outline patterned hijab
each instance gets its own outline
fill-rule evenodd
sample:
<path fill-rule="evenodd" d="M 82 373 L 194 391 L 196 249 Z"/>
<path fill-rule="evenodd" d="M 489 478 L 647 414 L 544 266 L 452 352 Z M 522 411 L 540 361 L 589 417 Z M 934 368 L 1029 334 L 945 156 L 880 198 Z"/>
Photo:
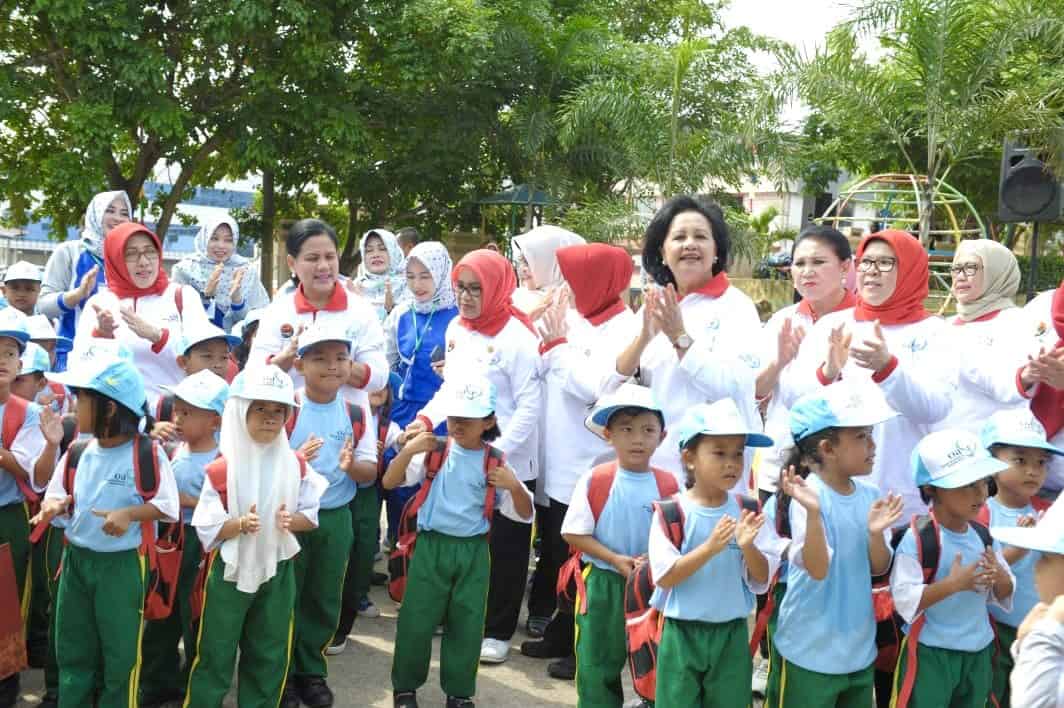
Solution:
<path fill-rule="evenodd" d="M 103 258 L 103 246 L 105 236 L 103 222 L 107 209 L 116 198 L 120 198 L 124 201 L 131 220 L 134 212 L 126 191 L 109 191 L 96 194 L 87 207 L 84 216 L 84 223 L 81 233 L 81 242 L 85 250 L 89 252 L 96 260 L 102 262 Z"/>
<path fill-rule="evenodd" d="M 418 302 L 411 295 L 411 307 L 420 314 L 427 314 L 434 311 L 456 307 L 456 300 L 451 281 L 451 272 L 453 268 L 452 260 L 444 244 L 436 241 L 430 241 L 417 244 L 407 256 L 406 261 L 417 260 L 430 272 L 437 290 L 430 301 Z"/>
<path fill-rule="evenodd" d="M 363 296 L 378 309 L 382 321 L 387 314 L 384 310 L 385 294 L 385 284 L 390 282 L 394 305 L 398 305 L 406 299 L 406 261 L 397 239 L 392 232 L 382 229 L 373 229 L 364 234 L 360 243 L 361 264 L 356 282 L 361 288 Z M 387 272 L 380 274 L 370 273 L 366 267 L 366 247 L 369 237 L 377 236 L 383 243 L 388 253 L 389 262 Z"/>
<path fill-rule="evenodd" d="M 183 260 L 182 269 L 190 279 L 193 286 L 200 292 L 204 292 L 206 285 L 218 263 L 209 254 L 208 246 L 211 237 L 218 228 L 223 225 L 228 226 L 232 232 L 234 243 L 234 251 L 224 263 L 224 268 L 214 295 L 214 303 L 225 309 L 229 309 L 231 283 L 238 269 L 247 267 L 249 260 L 236 252 L 235 246 L 239 239 L 239 227 L 233 218 L 226 214 L 210 218 L 202 223 L 194 241 L 195 254 Z M 247 295 L 254 278 L 246 273 L 241 287 L 244 293 L 244 302 L 247 302 Z"/>

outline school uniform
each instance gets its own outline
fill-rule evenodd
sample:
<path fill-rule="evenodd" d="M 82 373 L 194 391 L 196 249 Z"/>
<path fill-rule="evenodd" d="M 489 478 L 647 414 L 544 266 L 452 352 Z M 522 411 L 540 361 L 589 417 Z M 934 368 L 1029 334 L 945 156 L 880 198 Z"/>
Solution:
<path fill-rule="evenodd" d="M 577 601 L 575 650 L 577 662 L 576 679 L 579 705 L 584 706 L 620 706 L 622 702 L 621 674 L 627 658 L 624 605 L 625 578 L 605 561 L 583 554 L 583 561 L 588 564 L 583 571 L 587 591 L 586 608 Z M 651 527 L 653 503 L 661 498 L 656 478 L 650 471 L 636 472 L 618 468 L 606 502 L 596 522 L 588 497 L 591 472 L 584 474 L 577 482 L 561 530 L 562 534 L 591 535 L 612 551 L 635 558 L 646 554 Z"/>
<path fill-rule="evenodd" d="M 447 696 L 472 697 L 475 692 L 488 591 L 490 568 L 487 534 L 491 526 L 484 515 L 484 505 L 488 489 L 485 473 L 485 449 L 467 450 L 452 441 L 447 455 L 417 516 L 417 542 L 410 562 L 406 589 L 398 619 L 391 674 L 392 686 L 396 693 L 415 691 L 425 683 L 428 673 L 434 632 L 440 624 L 446 627 L 440 646 L 440 685 Z M 409 485 L 422 483 L 426 475 L 423 455 L 417 455 L 408 467 L 405 482 Z M 495 500 L 500 512 L 508 517 L 517 517 L 511 495 L 496 491 Z"/>
<path fill-rule="evenodd" d="M 88 444 L 78 462 L 72 490 L 65 487 L 65 456 L 60 460 L 44 498 L 60 500 L 72 495 L 74 507 L 65 529 L 66 541 L 56 604 L 56 648 L 59 670 L 59 706 L 79 707 L 95 703 L 100 706 L 129 706 L 136 700 L 141 666 L 140 653 L 146 585 L 147 559 L 140 554 L 141 524 L 133 522 L 121 537 L 103 534 L 104 519 L 95 516 L 92 510 L 113 510 L 144 504 L 144 498 L 138 493 L 134 468 L 135 449 L 133 440 L 111 448 L 101 448 L 95 439 Z M 158 490 L 150 502 L 168 522 L 179 519 L 179 497 L 170 464 L 161 449 L 157 449 Z"/>
<path fill-rule="evenodd" d="M 766 522 L 755 543 L 772 564 L 784 555 L 787 562 L 786 586 L 772 643 L 766 705 L 775 707 L 871 706 L 873 695 L 873 664 L 876 654 L 874 613 L 872 605 L 868 521 L 870 507 L 881 495 L 877 488 L 861 480 L 851 479 L 855 488 L 848 494 L 839 494 L 812 473 L 806 482 L 818 495 L 828 554 L 828 574 L 823 580 L 816 580 L 807 573 L 803 559 L 807 513 L 803 506 L 792 500 L 788 506 L 791 540 L 780 539 L 775 532 L 778 497 L 773 497 L 765 506 Z M 889 529 L 883 536 L 889 541 Z"/>
<path fill-rule="evenodd" d="M 116 325 L 114 338 L 129 348 L 136 366 L 143 378 L 149 405 L 152 409 L 163 392 L 160 386 L 177 383 L 185 377 L 175 358 L 182 354 L 182 328 L 202 327 L 208 324 L 198 292 L 190 286 L 169 283 L 161 294 L 120 298 L 106 288 L 102 288 L 88 300 L 80 316 L 74 336 L 74 349 L 80 350 L 89 346 L 93 338 L 98 337 L 95 306 L 113 313 Z M 128 308 L 155 326 L 163 329 L 162 339 L 154 344 L 134 333 L 120 316 L 121 308 Z M 177 291 L 181 291 L 181 309 L 178 308 Z"/>
<path fill-rule="evenodd" d="M 750 576 L 741 550 L 733 539 L 723 551 L 713 557 L 686 580 L 668 589 L 657 586 L 650 603 L 661 610 L 665 620 L 658 653 L 656 703 L 659 708 L 690 708 L 696 706 L 744 706 L 750 701 L 752 664 L 748 648 L 747 619 L 754 606 L 754 595 L 767 591 L 768 583 L 755 582 Z M 705 543 L 722 517 L 740 518 L 742 509 L 732 494 L 718 507 L 702 506 L 681 493 L 677 498 L 684 514 L 683 544 L 677 549 L 663 531 L 660 514 L 655 513 L 650 529 L 648 555 L 652 576 L 659 579 L 667 574 L 679 559 Z"/>
<path fill-rule="evenodd" d="M 915 708 L 946 706 L 980 708 L 986 704 L 991 693 L 994 634 L 987 606 L 996 606 L 1007 613 L 1013 610 L 1013 595 L 998 601 L 990 587 L 983 591 L 969 590 L 956 593 L 923 610 L 926 620 L 918 638 L 917 667 L 910 669 L 906 655 L 910 638 L 906 637 L 899 650 L 899 660 L 895 680 L 895 697 L 909 670 L 917 671 L 909 705 Z M 906 623 L 902 630 L 907 634 L 920 612 L 917 608 L 926 587 L 917 551 L 917 542 L 911 530 L 906 531 L 896 551 L 891 577 L 891 588 L 896 610 Z M 935 579 L 946 579 L 958 553 L 963 567 L 975 563 L 982 557 L 985 547 L 978 533 L 970 527 L 960 534 L 939 525 L 941 552 Z M 994 541 L 993 548 L 998 564 L 1012 576 L 1012 572 L 1002 556 L 999 543 Z"/>
<path fill-rule="evenodd" d="M 202 547 L 192 522 L 194 508 L 181 508 L 181 522 L 184 526 L 184 543 L 178 581 L 175 605 L 169 618 L 147 622 L 144 629 L 143 650 L 144 661 L 141 688 L 144 702 L 149 703 L 153 697 L 181 696 L 185 690 L 191 665 L 195 659 L 197 619 L 193 618 L 193 610 L 190 602 L 201 564 L 204 560 Z M 203 452 L 193 452 L 183 443 L 171 458 L 171 465 L 179 493 L 197 498 L 201 495 L 206 467 L 218 457 L 217 448 Z M 184 662 L 178 652 L 178 644 L 183 639 Z"/>

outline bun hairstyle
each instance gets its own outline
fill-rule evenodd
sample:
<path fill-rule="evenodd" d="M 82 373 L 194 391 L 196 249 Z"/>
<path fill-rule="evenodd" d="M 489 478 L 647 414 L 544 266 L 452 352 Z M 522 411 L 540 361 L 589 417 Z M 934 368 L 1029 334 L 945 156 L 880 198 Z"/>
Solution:
<path fill-rule="evenodd" d="M 842 262 L 853 258 L 852 248 L 848 239 L 838 230 L 830 226 L 821 224 L 811 224 L 802 229 L 795 241 L 792 251 L 792 257 L 799 243 L 808 238 L 813 239 L 830 248 Z"/>
<path fill-rule="evenodd" d="M 298 221 L 290 227 L 286 239 L 286 250 L 288 255 L 294 258 L 299 255 L 305 242 L 312 237 L 322 235 L 328 236 L 338 250 L 339 248 L 338 238 L 334 229 L 324 221 L 313 218 L 307 218 Z M 299 278 L 293 273 L 291 277 L 294 285 L 299 286 Z"/>

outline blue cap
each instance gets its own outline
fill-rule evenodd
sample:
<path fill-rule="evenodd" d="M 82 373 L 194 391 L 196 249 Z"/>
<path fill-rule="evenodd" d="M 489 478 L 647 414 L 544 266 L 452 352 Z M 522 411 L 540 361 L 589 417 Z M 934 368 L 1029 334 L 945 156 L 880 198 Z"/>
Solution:
<path fill-rule="evenodd" d="M 229 388 L 229 396 L 252 400 L 261 400 L 275 402 L 290 406 L 296 406 L 294 387 L 291 377 L 279 367 L 273 364 L 242 371 L 234 379 Z"/>
<path fill-rule="evenodd" d="M 47 351 L 42 347 L 32 342 L 28 342 L 21 356 L 21 368 L 18 375 L 23 375 L 35 373 L 48 373 L 51 369 L 51 360 Z"/>
<path fill-rule="evenodd" d="M 1007 410 L 1000 410 L 991 415 L 982 431 L 981 440 L 984 447 L 989 448 L 995 444 L 1000 445 L 1040 449 L 1055 455 L 1064 455 L 1064 451 L 1048 442 L 1045 428 L 1031 412 L 1029 408 L 1016 408 Z"/>
<path fill-rule="evenodd" d="M 948 489 L 960 488 L 1008 469 L 1009 465 L 991 456 L 975 435 L 967 431 L 958 429 L 950 430 L 931 432 L 919 442 L 912 454 L 912 462 L 916 486 L 928 485 Z"/>
<path fill-rule="evenodd" d="M 334 322 L 327 322 L 317 323 L 304 330 L 298 337 L 298 348 L 297 353 L 301 358 L 312 347 L 323 342 L 338 342 L 344 344 L 350 353 L 352 341 L 347 328 Z"/>
<path fill-rule="evenodd" d="M 240 344 L 241 339 L 232 335 L 226 334 L 226 332 L 212 323 L 208 322 L 191 325 L 183 329 L 180 351 L 185 356 L 192 347 L 200 343 L 216 339 L 223 339 L 230 349 Z"/>
<path fill-rule="evenodd" d="M 656 401 L 650 389 L 644 386 L 632 383 L 625 383 L 612 393 L 606 395 L 599 399 L 592 411 L 585 419 L 585 427 L 599 437 L 605 439 L 605 430 L 611 417 L 619 410 L 626 408 L 638 408 L 657 413 L 664 418 L 663 410 Z"/>
<path fill-rule="evenodd" d="M 832 428 L 873 426 L 899 415 L 890 408 L 878 386 L 866 381 L 845 380 L 835 383 L 799 398 L 791 408 L 789 416 L 790 430 L 796 443 L 821 431 Z"/>
<path fill-rule="evenodd" d="M 177 398 L 195 407 L 222 414 L 229 395 L 229 387 L 225 380 L 208 370 L 203 370 L 187 377 L 175 386 L 162 386 L 160 387 L 171 392 Z"/>
<path fill-rule="evenodd" d="M 772 438 L 752 429 L 747 423 L 733 400 L 727 397 L 710 404 L 699 404 L 688 410 L 677 426 L 677 434 L 680 450 L 686 448 L 688 444 L 700 435 L 720 436 L 731 435 L 742 435 L 746 436 L 745 447 L 770 447 L 774 444 Z"/>
<path fill-rule="evenodd" d="M 25 314 L 11 306 L 0 309 L 0 337 L 7 337 L 16 340 L 20 353 L 24 351 L 26 343 L 29 341 L 30 337 Z"/>
<path fill-rule="evenodd" d="M 138 416 L 143 416 L 145 412 L 146 396 L 142 377 L 129 359 L 110 360 L 101 358 L 93 361 L 91 365 L 67 370 L 62 373 L 47 373 L 46 378 L 73 388 L 89 389 L 107 396 L 116 401 Z"/>
<path fill-rule="evenodd" d="M 58 353 L 63 353 L 71 351 L 72 345 L 72 340 L 66 337 L 57 335 L 51 322 L 46 315 L 39 314 L 28 317 L 26 321 L 31 341 L 56 341 L 55 350 Z"/>
<path fill-rule="evenodd" d="M 495 413 L 497 392 L 495 385 L 484 376 L 476 374 L 449 376 L 441 388 L 440 395 L 443 402 L 443 414 L 449 417 L 470 418 L 484 418 Z"/>
<path fill-rule="evenodd" d="M 1034 527 L 991 527 L 990 531 L 992 536 L 1003 544 L 1015 547 L 1038 551 L 1043 553 L 1064 554 L 1064 502 L 1057 501 L 1048 509 Z"/>

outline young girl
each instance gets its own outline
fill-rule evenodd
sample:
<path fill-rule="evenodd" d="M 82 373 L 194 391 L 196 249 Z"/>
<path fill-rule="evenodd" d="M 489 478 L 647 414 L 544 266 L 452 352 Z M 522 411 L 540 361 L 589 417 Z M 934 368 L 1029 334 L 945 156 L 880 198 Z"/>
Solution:
<path fill-rule="evenodd" d="M 871 576 L 887 572 L 891 556 L 888 540 L 891 526 L 901 517 L 902 500 L 892 493 L 883 498 L 874 486 L 856 478 L 870 474 L 876 451 L 871 428 L 897 415 L 888 408 L 879 391 L 868 383 L 844 382 L 799 399 L 790 409 L 790 425 L 795 444 L 781 476 L 781 491 L 765 505 L 769 531 L 756 541 L 768 557 L 779 558 L 786 549 L 787 586 L 772 644 L 765 705 L 801 708 L 872 705 L 873 698 L 873 664 L 876 652 Z M 786 514 L 791 529 L 789 546 L 775 532 L 777 515 Z"/>
<path fill-rule="evenodd" d="M 292 380 L 276 366 L 269 365 L 239 374 L 234 381 L 223 413 L 219 459 L 209 466 L 192 520 L 203 547 L 210 553 L 195 662 L 192 666 L 184 707 L 220 707 L 231 683 L 238 648 L 238 700 L 241 705 L 279 705 L 288 667 L 294 618 L 295 580 L 292 558 L 301 550 L 294 534 L 316 528 L 320 496 L 329 484 L 290 449 L 283 427 L 295 404 Z"/>
<path fill-rule="evenodd" d="M 938 541 L 938 562 L 932 577 L 924 577 L 921 555 L 927 548 L 909 527 L 897 547 L 890 582 L 896 611 L 907 623 L 902 630 L 907 634 L 900 648 L 891 705 L 899 708 L 951 706 L 955 708 L 983 708 L 991 698 L 993 630 L 987 610 L 988 604 L 996 604 L 1006 611 L 1011 609 L 1015 581 L 997 542 L 991 542 L 986 529 L 973 523 L 986 499 L 988 478 L 1009 468 L 1007 464 L 991 457 L 974 435 L 961 430 L 940 430 L 923 438 L 912 455 L 915 483 L 931 509 L 931 518 Z"/>
<path fill-rule="evenodd" d="M 750 701 L 752 664 L 747 644 L 747 619 L 754 605 L 754 594 L 766 591 L 770 573 L 769 561 L 753 543 L 762 528 L 763 516 L 744 509 L 731 491 L 742 477 L 745 447 L 770 447 L 773 440 L 748 428 L 733 401 L 727 399 L 693 408 L 680 423 L 680 442 L 688 490 L 677 498 L 684 518 L 683 544 L 677 549 L 666 535 L 661 510 L 656 510 L 651 526 L 648 557 L 657 588 L 650 602 L 664 611 L 665 621 L 658 657 L 658 678 L 655 705 L 664 708 L 747 705 Z M 704 601 L 710 595 L 716 599 L 711 604 Z"/>
<path fill-rule="evenodd" d="M 34 524 L 49 523 L 56 514 L 69 513 L 57 601 L 55 607 L 59 673 L 59 706 L 127 706 L 137 697 L 140 668 L 140 645 L 145 597 L 145 559 L 140 552 L 143 522 L 176 521 L 179 516 L 178 492 L 170 466 L 162 449 L 142 436 L 150 428 L 144 386 L 139 373 L 128 360 L 119 359 L 48 376 L 76 390 L 78 427 L 93 434 L 92 440 L 68 451 L 57 466 Z M 137 470 L 141 446 L 148 443 L 155 460 L 157 491 L 147 503 L 140 490 L 145 470 Z M 72 485 L 68 486 L 70 457 L 76 450 L 80 452 Z"/>

